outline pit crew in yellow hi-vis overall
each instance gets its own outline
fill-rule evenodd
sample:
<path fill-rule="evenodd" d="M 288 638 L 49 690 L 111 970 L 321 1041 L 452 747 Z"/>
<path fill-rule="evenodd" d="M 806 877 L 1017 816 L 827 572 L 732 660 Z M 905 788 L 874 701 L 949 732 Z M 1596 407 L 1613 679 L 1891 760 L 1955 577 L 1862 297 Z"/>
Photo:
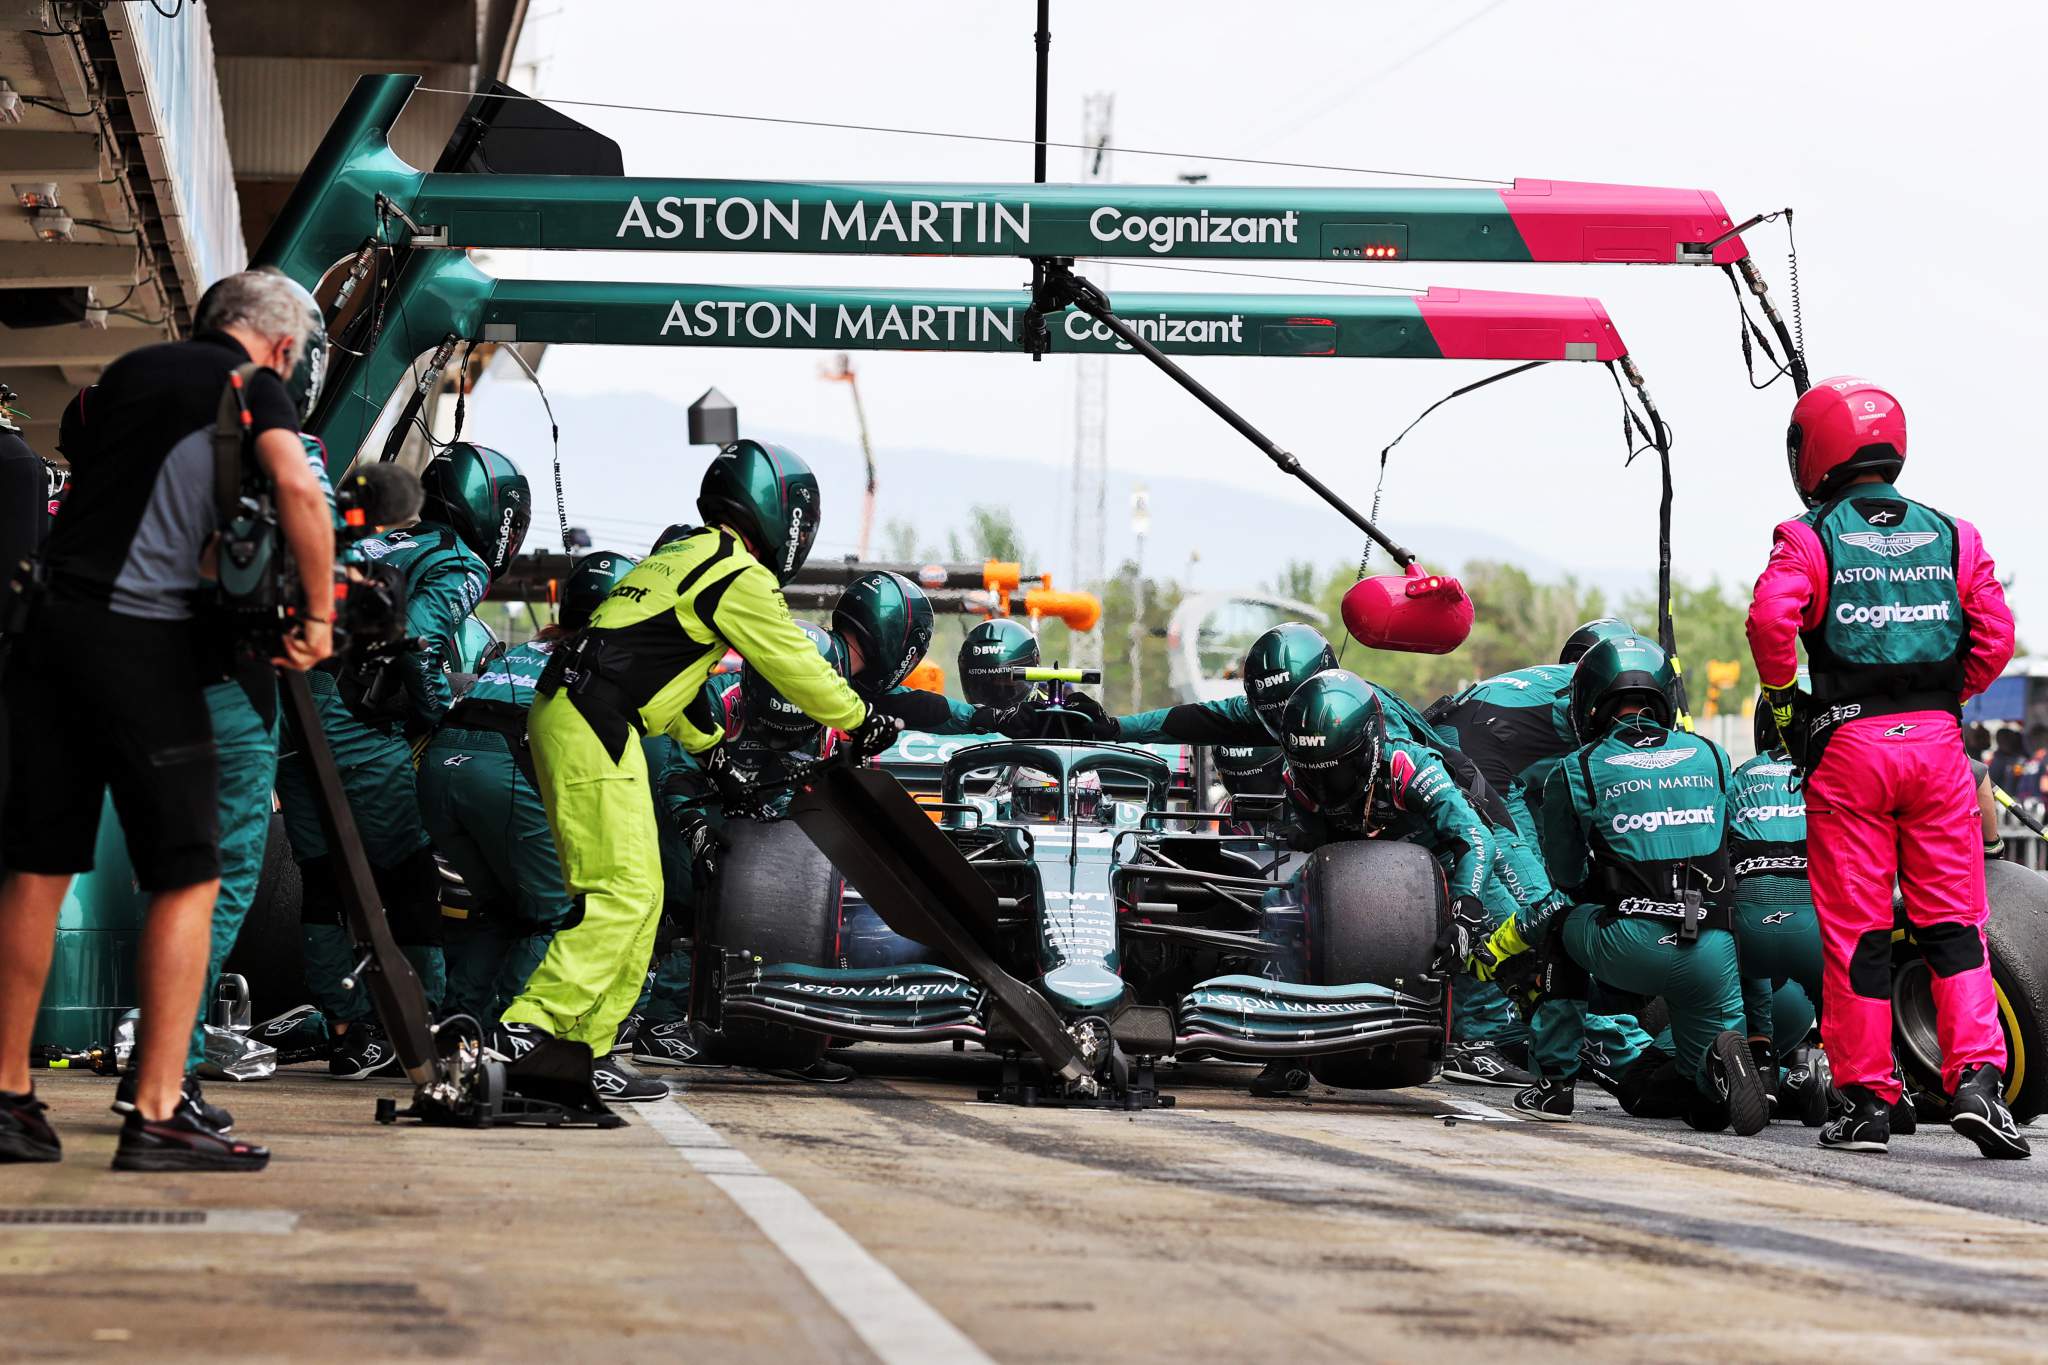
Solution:
<path fill-rule="evenodd" d="M 613 587 L 582 631 L 558 647 L 538 686 L 528 726 L 536 773 L 578 917 L 556 934 L 544 959 L 504 1015 L 493 1046 L 514 1058 L 514 1081 L 527 1064 L 559 1080 L 564 1066 L 588 1065 L 589 1054 L 548 1046 L 545 1061 L 534 1049 L 562 1041 L 604 1052 L 640 993 L 663 900 L 657 817 L 640 736 L 668 733 L 694 754 L 712 750 L 723 737 L 722 722 L 701 701 L 704 681 L 729 647 L 816 722 L 849 732 L 855 761 L 878 753 L 892 742 L 898 722 L 868 710 L 793 621 L 780 589 L 803 563 L 817 531 L 820 499 L 816 479 L 803 460 L 784 448 L 741 439 L 722 450 L 706 473 L 697 505 L 705 525 L 664 545 Z"/>

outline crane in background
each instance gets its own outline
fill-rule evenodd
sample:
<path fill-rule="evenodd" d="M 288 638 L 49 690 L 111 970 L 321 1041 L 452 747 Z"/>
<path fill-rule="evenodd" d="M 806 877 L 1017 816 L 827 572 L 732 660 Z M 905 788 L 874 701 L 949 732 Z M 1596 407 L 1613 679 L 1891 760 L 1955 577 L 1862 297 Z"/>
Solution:
<path fill-rule="evenodd" d="M 857 381 L 857 373 L 851 364 L 849 354 L 837 353 L 832 364 L 820 367 L 820 377 L 829 382 L 844 382 L 851 392 L 865 467 L 865 487 L 856 557 L 862 561 L 868 560 L 876 507 L 877 485 L 877 468 Z"/>

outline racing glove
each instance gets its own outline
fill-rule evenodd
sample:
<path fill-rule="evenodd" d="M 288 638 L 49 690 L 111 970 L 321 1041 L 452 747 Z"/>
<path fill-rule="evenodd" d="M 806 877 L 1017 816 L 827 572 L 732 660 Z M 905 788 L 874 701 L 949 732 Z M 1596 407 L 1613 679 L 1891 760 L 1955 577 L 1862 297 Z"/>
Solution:
<path fill-rule="evenodd" d="M 1093 697 L 1081 692 L 1069 691 L 1060 699 L 1059 706 L 1068 712 L 1079 717 L 1086 738 L 1097 740 L 1115 739 L 1117 733 L 1117 726 L 1114 720 L 1108 717 L 1099 702 Z"/>
<path fill-rule="evenodd" d="M 877 709 L 871 706 L 862 721 L 847 734 L 849 751 L 853 762 L 859 764 L 879 755 L 891 746 L 902 728 L 902 721 L 883 714 Z"/>
<path fill-rule="evenodd" d="M 1523 939 L 1515 918 L 1511 916 L 1480 943 L 1467 961 L 1466 968 L 1470 975 L 1483 982 L 1493 981 L 1502 974 L 1503 969 L 1509 961 L 1529 951 L 1531 946 Z"/>
<path fill-rule="evenodd" d="M 697 882 L 700 887 L 707 887 L 716 881 L 720 864 L 720 856 L 726 845 L 722 837 L 701 812 L 686 811 L 679 814 L 675 821 L 677 832 L 688 851 Z"/>
<path fill-rule="evenodd" d="M 1469 895 L 1460 895 L 1452 902 L 1450 922 L 1445 929 L 1438 946 L 1444 956 L 1454 961 L 1462 962 L 1473 955 L 1476 946 L 1483 942 L 1488 930 L 1489 917 L 1480 898 Z"/>
<path fill-rule="evenodd" d="M 1762 688 L 1762 704 L 1766 706 L 1783 743 L 1796 762 L 1804 763 L 1805 739 L 1804 695 L 1795 684 L 1781 687 L 1766 685 Z"/>

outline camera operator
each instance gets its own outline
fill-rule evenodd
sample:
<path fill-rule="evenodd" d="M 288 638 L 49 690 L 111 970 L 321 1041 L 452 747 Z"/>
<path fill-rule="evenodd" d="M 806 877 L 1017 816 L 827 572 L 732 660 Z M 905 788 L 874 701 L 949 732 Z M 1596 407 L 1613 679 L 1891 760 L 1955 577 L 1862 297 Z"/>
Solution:
<path fill-rule="evenodd" d="M 62 1149 L 29 1085 L 28 1052 L 34 1019 L 51 959 L 57 915 L 74 874 L 90 869 L 103 797 L 110 787 L 137 881 L 150 900 L 140 951 L 141 1029 L 134 1107 L 123 1123 L 113 1165 L 131 1170 L 254 1170 L 268 1162 L 267 1149 L 228 1138 L 182 1088 L 186 1047 L 199 1007 L 220 873 L 217 758 L 204 689 L 221 671 L 193 609 L 216 520 L 214 431 L 223 394 L 238 367 L 255 363 L 244 389 L 249 450 L 271 482 L 283 538 L 304 583 L 303 611 L 281 643 L 278 664 L 305 670 L 331 652 L 333 530 L 327 503 L 303 453 L 284 380 L 297 366 L 312 326 L 300 290 L 276 274 L 247 271 L 217 285 L 195 338 L 136 350 L 109 367 L 94 392 L 93 435 L 45 548 L 46 595 L 14 649 L 4 691 L 16 732 L 0 853 L 8 870 L 0 891 L 0 1159 L 56 1161 Z"/>

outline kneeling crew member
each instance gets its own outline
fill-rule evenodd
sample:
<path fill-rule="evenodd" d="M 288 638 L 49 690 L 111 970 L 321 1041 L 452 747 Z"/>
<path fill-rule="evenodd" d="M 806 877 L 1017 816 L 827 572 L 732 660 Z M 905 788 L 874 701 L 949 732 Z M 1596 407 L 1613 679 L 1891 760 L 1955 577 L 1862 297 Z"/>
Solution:
<path fill-rule="evenodd" d="M 722 450 L 705 474 L 697 506 L 705 525 L 660 547 L 613 588 L 580 634 L 557 649 L 540 681 L 528 725 L 537 774 L 578 920 L 556 934 L 544 959 L 504 1015 L 505 1025 L 594 1051 L 608 1050 L 640 993 L 663 900 L 659 831 L 641 735 L 669 732 L 692 754 L 710 749 L 723 739 L 723 726 L 702 697 L 709 672 L 731 647 L 813 720 L 848 732 L 856 760 L 878 754 L 892 742 L 898 724 L 863 704 L 793 621 L 780 589 L 804 562 L 817 531 L 820 500 L 816 478 L 801 458 L 783 448 L 741 439 Z"/>
<path fill-rule="evenodd" d="M 1553 882 L 1570 901 L 1561 924 L 1551 916 L 1520 916 L 1499 928 L 1474 956 L 1474 972 L 1487 977 L 1554 929 L 1571 961 L 1600 982 L 1668 1000 L 1678 1070 L 1699 1092 L 1686 1117 L 1696 1127 L 1752 1134 L 1768 1123 L 1768 1099 L 1745 1037 L 1742 993 L 1731 916 L 1726 846 L 1728 761 L 1718 745 L 1672 728 L 1674 675 L 1663 651 L 1650 641 L 1631 637 L 1602 642 L 1586 654 L 1573 678 L 1571 715 L 1584 744 L 1561 761 L 1546 780 L 1538 817 L 1542 848 Z M 1517 1094 L 1514 1108 L 1535 1118 L 1569 1120 L 1583 1029 L 1584 1002 L 1558 996 L 1537 1008 L 1532 1056 L 1542 1075 L 1536 1086 Z"/>

